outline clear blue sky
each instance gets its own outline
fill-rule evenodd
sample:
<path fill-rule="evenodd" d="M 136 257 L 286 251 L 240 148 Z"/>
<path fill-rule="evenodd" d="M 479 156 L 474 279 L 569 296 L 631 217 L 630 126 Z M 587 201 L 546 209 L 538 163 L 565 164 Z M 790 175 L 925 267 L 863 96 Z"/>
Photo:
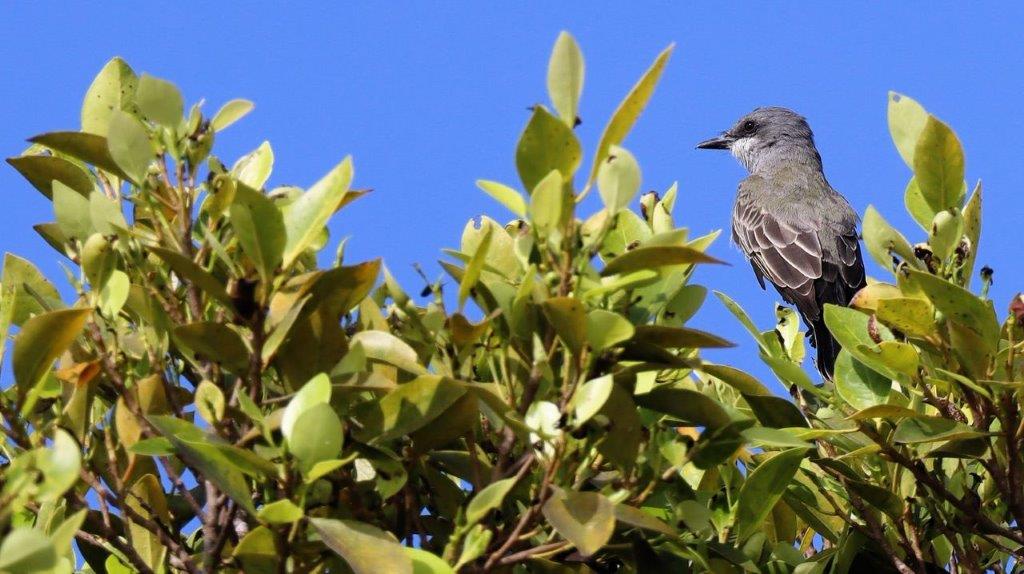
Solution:
<path fill-rule="evenodd" d="M 889 140 L 885 117 L 886 92 L 892 88 L 912 96 L 955 128 L 966 147 L 968 179 L 985 181 L 984 229 L 980 262 L 996 268 L 994 295 L 1000 313 L 1024 280 L 1020 263 L 1024 130 L 1020 101 L 1024 92 L 1024 12 L 1018 4 L 984 7 L 922 2 L 860 10 L 840 3 L 704 4 L 570 3 L 335 3 L 319 8 L 259 2 L 233 3 L 147 3 L 11 3 L 0 20 L 0 154 L 17 155 L 33 133 L 78 128 L 80 99 L 95 73 L 113 55 L 123 56 L 136 70 L 176 81 L 190 102 L 205 97 L 211 110 L 234 96 L 255 100 L 256 112 L 221 136 L 218 154 L 230 161 L 269 138 L 278 159 L 271 183 L 309 185 L 347 153 L 355 156 L 356 184 L 376 191 L 347 209 L 331 229 L 333 239 L 352 234 L 349 256 L 353 261 L 381 255 L 412 292 L 421 285 L 410 265 L 418 261 L 434 276 L 442 247 L 456 246 L 465 221 L 484 213 L 505 221 L 506 213 L 472 185 L 480 177 L 516 184 L 513 149 L 533 103 L 545 101 L 545 66 L 557 31 L 568 28 L 582 45 L 587 65 L 579 132 L 589 154 L 609 113 L 660 49 L 674 40 L 678 46 L 653 101 L 626 143 L 643 165 L 644 187 L 663 190 L 675 179 L 681 184 L 676 218 L 699 234 L 727 226 L 733 194 L 743 171 L 727 154 L 694 150 L 694 143 L 723 129 L 756 105 L 784 105 L 807 115 L 815 131 L 830 182 L 845 194 L 860 214 L 871 203 L 915 241 L 922 240 L 901 204 L 908 173 Z M 49 204 L 9 167 L 0 165 L 0 248 L 39 261 L 45 273 L 60 284 L 63 280 L 57 257 L 30 228 L 32 224 L 53 219 Z M 771 325 L 775 292 L 761 292 L 740 253 L 722 239 L 712 252 L 734 266 L 700 270 L 696 281 L 729 292 L 764 326 Z M 742 346 L 711 355 L 775 381 L 758 360 L 749 338 L 712 297 L 692 324 L 722 333 Z"/>

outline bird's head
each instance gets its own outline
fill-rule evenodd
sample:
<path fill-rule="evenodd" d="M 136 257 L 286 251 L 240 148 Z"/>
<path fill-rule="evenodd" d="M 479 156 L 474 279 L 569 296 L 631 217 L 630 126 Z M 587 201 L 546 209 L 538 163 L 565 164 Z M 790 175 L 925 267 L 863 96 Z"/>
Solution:
<path fill-rule="evenodd" d="M 697 149 L 728 149 L 749 171 L 754 172 L 759 167 L 783 158 L 792 159 L 805 158 L 820 165 L 820 158 L 815 148 L 812 132 L 805 118 L 789 109 L 778 107 L 760 107 L 740 118 L 731 128 L 717 137 L 706 140 L 697 145 Z"/>

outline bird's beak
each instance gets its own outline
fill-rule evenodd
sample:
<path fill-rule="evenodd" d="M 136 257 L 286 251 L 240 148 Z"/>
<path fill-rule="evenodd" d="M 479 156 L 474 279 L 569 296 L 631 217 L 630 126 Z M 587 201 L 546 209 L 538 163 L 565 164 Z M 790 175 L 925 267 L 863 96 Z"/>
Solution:
<path fill-rule="evenodd" d="M 720 136 L 703 141 L 697 144 L 696 149 L 730 149 L 731 145 L 735 142 L 736 138 L 731 135 L 727 132 L 723 132 Z"/>

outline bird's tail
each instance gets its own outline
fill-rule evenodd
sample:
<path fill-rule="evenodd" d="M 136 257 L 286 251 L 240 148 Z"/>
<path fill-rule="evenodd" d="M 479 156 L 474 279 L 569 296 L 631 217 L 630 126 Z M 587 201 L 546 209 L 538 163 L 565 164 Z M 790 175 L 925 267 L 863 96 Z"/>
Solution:
<path fill-rule="evenodd" d="M 806 322 L 810 328 L 810 334 L 812 339 L 812 343 L 816 350 L 816 365 L 818 370 L 826 380 L 832 380 L 835 362 L 841 349 L 840 345 L 832 335 L 826 325 L 822 313 L 817 320 Z"/>

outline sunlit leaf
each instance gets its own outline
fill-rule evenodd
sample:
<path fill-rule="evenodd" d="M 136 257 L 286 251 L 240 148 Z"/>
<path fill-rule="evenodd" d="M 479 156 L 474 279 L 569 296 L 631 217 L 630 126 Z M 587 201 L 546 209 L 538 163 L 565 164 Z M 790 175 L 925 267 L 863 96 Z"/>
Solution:
<path fill-rule="evenodd" d="M 552 51 L 548 65 L 547 82 L 548 92 L 554 107 L 563 121 L 570 127 L 574 127 L 577 119 L 579 100 L 583 88 L 585 67 L 583 57 L 578 45 L 572 35 L 563 30 L 559 35 Z"/>
<path fill-rule="evenodd" d="M 558 170 L 563 181 L 571 181 L 574 173 L 579 166 L 582 158 L 582 149 L 571 127 L 554 116 L 543 107 L 538 105 L 534 109 L 530 120 L 521 136 L 516 149 L 516 166 L 525 189 L 534 190 L 539 182 L 553 170 Z"/>
<path fill-rule="evenodd" d="M 253 102 L 243 99 L 233 99 L 224 104 L 211 119 L 210 125 L 213 130 L 217 132 L 222 131 L 242 118 L 251 112 L 254 108 Z"/>
<path fill-rule="evenodd" d="M 609 122 L 605 127 L 599 142 L 590 173 L 588 177 L 588 184 L 594 181 L 597 176 L 600 166 L 607 156 L 610 146 L 621 144 L 646 106 L 657 84 L 674 47 L 671 45 L 658 55 L 653 63 L 621 102 L 613 114 Z"/>

